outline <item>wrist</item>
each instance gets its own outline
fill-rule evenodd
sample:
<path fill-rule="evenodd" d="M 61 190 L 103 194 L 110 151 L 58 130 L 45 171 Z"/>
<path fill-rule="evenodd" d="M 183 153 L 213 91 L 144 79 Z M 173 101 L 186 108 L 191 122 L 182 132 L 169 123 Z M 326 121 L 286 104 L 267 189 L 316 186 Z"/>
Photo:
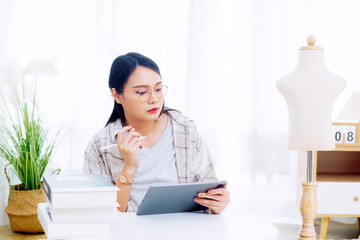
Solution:
<path fill-rule="evenodd" d="M 124 175 L 129 178 L 133 179 L 137 171 L 137 168 L 131 167 L 129 167 L 125 165 L 120 173 L 122 175 Z"/>

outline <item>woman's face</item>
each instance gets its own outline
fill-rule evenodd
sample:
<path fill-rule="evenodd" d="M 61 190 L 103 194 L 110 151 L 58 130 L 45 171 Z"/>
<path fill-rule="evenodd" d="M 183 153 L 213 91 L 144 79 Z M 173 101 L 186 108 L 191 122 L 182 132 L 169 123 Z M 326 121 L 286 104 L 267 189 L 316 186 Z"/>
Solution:
<path fill-rule="evenodd" d="M 141 66 L 137 66 L 133 73 L 129 77 L 127 82 L 123 88 L 124 90 L 122 94 L 118 94 L 119 99 L 119 103 L 123 106 L 126 119 L 143 120 L 156 120 L 160 115 L 164 100 L 163 97 L 156 96 L 162 94 L 155 94 L 160 91 L 162 84 L 162 80 L 159 74 L 152 70 L 148 68 Z"/>

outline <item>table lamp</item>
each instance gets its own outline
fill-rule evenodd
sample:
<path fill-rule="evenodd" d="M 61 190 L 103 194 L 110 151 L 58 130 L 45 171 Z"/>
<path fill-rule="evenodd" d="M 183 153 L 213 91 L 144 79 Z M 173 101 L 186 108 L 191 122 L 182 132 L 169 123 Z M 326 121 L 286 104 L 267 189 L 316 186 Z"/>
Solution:
<path fill-rule="evenodd" d="M 351 96 L 338 116 L 339 121 L 340 120 L 353 121 L 360 121 L 360 92 L 354 92 Z"/>
<path fill-rule="evenodd" d="M 315 45 L 315 38 L 312 36 L 308 36 L 308 46 L 301 47 L 299 51 L 299 59 L 298 64 L 294 71 L 278 80 L 276 86 L 285 99 L 287 104 L 289 116 L 288 139 L 288 150 L 307 151 L 307 165 L 306 182 L 302 182 L 303 193 L 300 205 L 300 211 L 303 219 L 303 223 L 299 231 L 298 239 L 316 239 L 316 234 L 314 226 L 314 219 L 316 215 L 317 207 L 316 191 L 317 185 L 314 181 L 313 165 L 314 151 L 325 150 L 331 150 L 335 148 L 335 143 L 332 136 L 332 124 L 331 116 L 334 103 L 337 97 L 346 86 L 346 80 L 330 72 L 324 64 L 324 52 L 322 47 Z"/>

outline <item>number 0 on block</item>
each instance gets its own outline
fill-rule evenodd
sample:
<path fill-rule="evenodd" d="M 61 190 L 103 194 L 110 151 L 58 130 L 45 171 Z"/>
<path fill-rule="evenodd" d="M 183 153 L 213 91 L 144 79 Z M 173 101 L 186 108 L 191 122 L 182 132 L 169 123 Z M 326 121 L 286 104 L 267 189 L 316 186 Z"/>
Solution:
<path fill-rule="evenodd" d="M 344 142 L 343 139 L 343 127 L 339 126 L 333 126 L 333 136 L 336 144 L 342 144 Z"/>

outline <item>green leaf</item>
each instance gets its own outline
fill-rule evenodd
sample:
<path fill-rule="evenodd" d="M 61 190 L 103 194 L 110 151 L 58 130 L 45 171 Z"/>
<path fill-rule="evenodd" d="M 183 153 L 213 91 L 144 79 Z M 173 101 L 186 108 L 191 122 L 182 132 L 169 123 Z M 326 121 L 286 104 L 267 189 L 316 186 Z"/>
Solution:
<path fill-rule="evenodd" d="M 44 126 L 35 107 L 35 104 L 29 105 L 23 95 L 23 98 L 17 97 L 17 107 L 15 116 L 12 115 L 5 102 L 5 117 L 0 117 L 0 158 L 4 160 L 6 164 L 10 163 L 21 181 L 24 185 L 26 190 L 31 190 L 38 189 L 43 175 L 47 165 L 49 162 L 59 133 L 58 131 L 54 139 L 49 140 L 48 131 Z M 34 100 L 35 101 L 36 88 L 35 87 Z M 23 92 L 24 94 L 24 82 L 23 84 Z"/>

